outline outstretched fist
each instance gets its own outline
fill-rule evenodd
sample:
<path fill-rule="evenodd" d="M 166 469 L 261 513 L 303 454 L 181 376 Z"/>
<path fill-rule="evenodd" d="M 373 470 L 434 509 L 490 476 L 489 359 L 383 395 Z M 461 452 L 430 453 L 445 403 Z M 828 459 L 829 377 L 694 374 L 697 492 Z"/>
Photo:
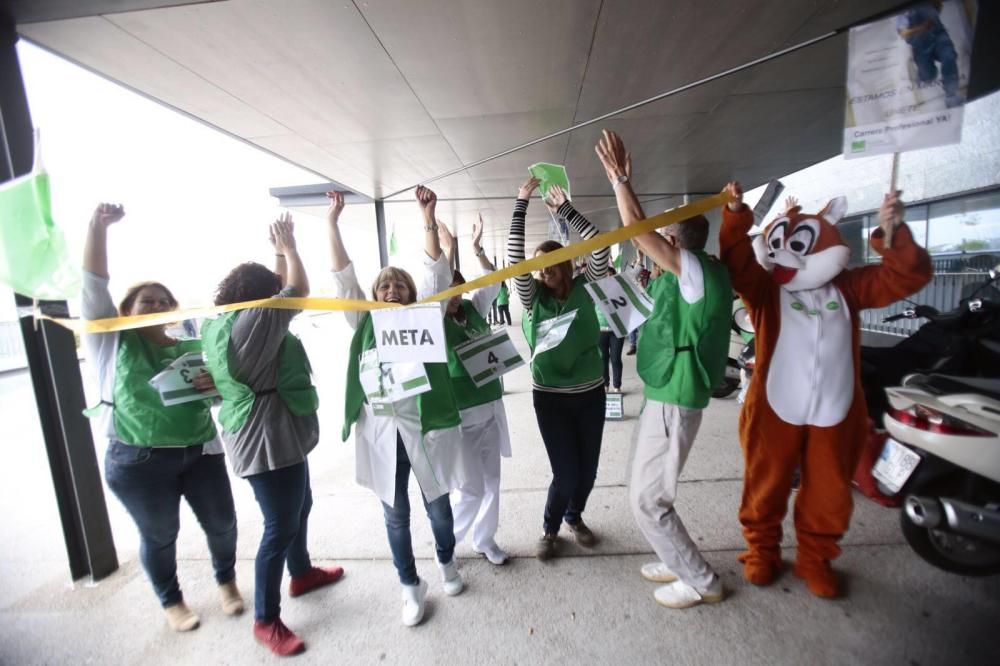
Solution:
<path fill-rule="evenodd" d="M 119 221 L 124 217 L 125 213 L 123 205 L 119 204 L 104 203 L 100 203 L 94 211 L 91 221 L 94 224 L 99 224 L 105 226 L 110 225 Z"/>
<path fill-rule="evenodd" d="M 739 211 L 743 204 L 743 191 L 739 181 L 731 181 L 726 185 L 725 192 L 729 195 L 729 200 L 727 206 L 731 212 L 735 212 Z"/>
<path fill-rule="evenodd" d="M 433 219 L 434 213 L 436 207 L 437 197 L 434 191 L 422 185 L 416 188 L 415 196 L 421 209 Z"/>

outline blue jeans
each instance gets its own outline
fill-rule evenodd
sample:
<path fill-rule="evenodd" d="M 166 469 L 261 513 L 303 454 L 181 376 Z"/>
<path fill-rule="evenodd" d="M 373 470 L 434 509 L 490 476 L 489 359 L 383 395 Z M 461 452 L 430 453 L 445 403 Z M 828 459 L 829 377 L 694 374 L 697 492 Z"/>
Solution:
<path fill-rule="evenodd" d="M 185 497 L 206 535 L 216 580 L 220 584 L 233 580 L 235 576 L 237 526 L 233 497 L 223 454 L 204 455 L 202 446 L 159 448 L 133 446 L 112 439 L 107 449 L 105 459 L 105 474 L 107 485 L 119 499 L 133 519 L 140 534 L 140 561 L 162 605 L 170 607 L 183 599 L 176 573 L 176 541 L 179 530 L 180 497 Z"/>
<path fill-rule="evenodd" d="M 919 80 L 923 83 L 928 83 L 937 79 L 939 62 L 942 84 L 947 98 L 956 99 L 959 92 L 959 75 L 957 63 L 957 54 L 952 41 L 946 31 L 942 29 L 937 29 L 915 36 L 910 43 L 914 62 L 917 67 Z"/>
<path fill-rule="evenodd" d="M 382 502 L 386 528 L 393 561 L 398 573 L 400 581 L 403 585 L 415 585 L 419 582 L 413 553 L 410 526 L 410 506 L 408 494 L 408 487 L 411 465 L 401 438 L 397 432 L 397 461 L 395 483 L 395 499 L 393 507 Z M 453 559 L 455 544 L 453 518 L 449 496 L 445 494 L 429 503 L 421 494 L 425 509 L 430 522 L 436 545 L 437 560 L 441 563 L 448 563 Z"/>
<path fill-rule="evenodd" d="M 312 566 L 307 547 L 308 518 L 312 505 L 312 499 L 308 463 L 304 461 L 295 465 L 245 477 L 251 486 L 264 518 L 264 530 L 255 561 L 255 620 L 272 621 L 280 617 L 280 589 L 285 563 L 292 577 L 304 575 Z"/>

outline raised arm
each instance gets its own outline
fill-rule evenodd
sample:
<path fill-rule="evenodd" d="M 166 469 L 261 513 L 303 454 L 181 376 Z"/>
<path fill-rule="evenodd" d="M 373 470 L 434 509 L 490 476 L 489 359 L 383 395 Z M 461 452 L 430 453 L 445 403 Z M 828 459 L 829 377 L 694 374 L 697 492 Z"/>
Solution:
<path fill-rule="evenodd" d="M 275 254 L 275 261 L 274 272 L 279 276 L 283 289 L 287 283 L 287 261 L 285 255 L 277 250 L 276 243 L 276 239 L 272 230 L 269 226 L 269 239 Z"/>
<path fill-rule="evenodd" d="M 287 266 L 287 275 L 284 286 L 293 288 L 297 296 L 304 297 L 308 296 L 310 288 L 308 278 L 298 253 L 294 236 L 294 224 L 290 213 L 284 212 L 271 226 L 271 233 L 274 237 L 275 253 L 284 255 Z"/>
<path fill-rule="evenodd" d="M 473 248 L 483 274 L 494 272 L 495 267 L 486 255 L 481 245 L 484 224 L 480 213 L 478 223 L 474 223 L 472 230 L 472 242 Z M 473 306 L 484 318 L 500 291 L 500 282 L 476 290 L 471 297 Z"/>
<path fill-rule="evenodd" d="M 752 240 L 748 234 L 754 223 L 753 212 L 742 201 L 743 192 L 739 182 L 732 182 L 726 185 L 730 199 L 723 209 L 723 222 L 720 231 L 720 258 L 727 267 L 733 287 L 749 307 L 754 308 L 758 306 L 772 283 L 770 275 L 758 262 L 753 247 Z"/>
<path fill-rule="evenodd" d="M 604 130 L 603 135 L 595 147 L 596 152 L 614 189 L 619 212 L 624 226 L 629 226 L 647 218 L 631 185 L 631 157 L 626 151 L 620 138 L 614 131 Z M 641 251 L 652 258 L 655 263 L 676 275 L 680 275 L 680 249 L 676 247 L 659 233 L 652 231 L 637 236 L 633 239 Z"/>
<path fill-rule="evenodd" d="M 493 264 L 487 256 L 481 244 L 484 227 L 484 223 L 480 212 L 478 223 L 473 223 L 472 234 L 472 242 L 474 253 L 479 263 L 480 267 L 485 274 L 496 270 Z"/>
<path fill-rule="evenodd" d="M 333 272 L 343 271 L 351 262 L 343 242 L 339 229 L 339 218 L 345 206 L 343 194 L 339 192 L 327 192 L 326 195 L 330 202 L 326 215 L 330 247 L 331 267 Z"/>
<path fill-rule="evenodd" d="M 596 237 L 600 231 L 573 207 L 560 186 L 554 185 L 549 189 L 548 196 L 545 200 L 545 204 L 553 214 L 566 220 L 571 227 L 580 235 L 584 241 Z M 595 281 L 601 279 L 607 275 L 610 253 L 610 247 L 603 247 L 591 253 L 586 266 L 586 276 L 588 281 Z"/>
<path fill-rule="evenodd" d="M 456 260 L 457 242 L 449 227 L 445 223 L 435 217 L 440 246 L 447 258 L 449 269 L 454 270 L 456 266 Z"/>
<path fill-rule="evenodd" d="M 917 292 L 929 282 L 933 274 L 932 262 L 926 250 L 916 243 L 907 225 L 903 223 L 904 207 L 898 192 L 891 194 L 886 194 L 879 212 L 879 227 L 872 232 L 870 242 L 872 247 L 882 258 L 881 263 L 847 271 L 837 284 L 849 299 L 859 308 L 874 308 L 885 307 L 898 300 Z M 891 247 L 886 247 L 885 239 L 890 238 Z"/>
<path fill-rule="evenodd" d="M 442 252 L 435 215 L 437 198 L 435 192 L 424 186 L 418 186 L 416 190 L 416 198 L 419 204 L 424 220 L 425 240 L 425 252 L 430 259 L 435 261 L 439 259 Z"/>
<path fill-rule="evenodd" d="M 95 210 L 90 221 L 84 249 L 83 266 L 84 270 L 103 278 L 109 278 L 107 252 L 107 230 L 109 226 L 121 220 L 125 214 L 123 206 L 119 204 L 101 203 Z"/>
<path fill-rule="evenodd" d="M 515 203 L 508 239 L 508 260 L 511 265 L 523 262 L 525 258 L 525 220 L 528 201 L 531 195 L 541 183 L 537 178 L 531 177 L 519 189 L 517 199 Z M 533 277 L 526 273 L 515 277 L 515 287 L 522 305 L 526 311 L 530 311 L 534 300 L 536 287 Z"/>

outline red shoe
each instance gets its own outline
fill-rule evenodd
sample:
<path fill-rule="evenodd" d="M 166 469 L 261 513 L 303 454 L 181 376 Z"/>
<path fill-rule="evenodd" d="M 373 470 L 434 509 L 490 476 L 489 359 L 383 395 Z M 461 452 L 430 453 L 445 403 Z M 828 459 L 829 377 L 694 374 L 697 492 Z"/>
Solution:
<path fill-rule="evenodd" d="M 329 568 L 317 567 L 313 566 L 305 575 L 291 577 L 289 588 L 289 593 L 291 597 L 295 597 L 300 596 L 318 588 L 331 584 L 339 580 L 344 575 L 344 569 L 338 566 Z"/>
<path fill-rule="evenodd" d="M 256 640 L 266 646 L 275 654 L 279 656 L 289 656 L 301 653 L 305 650 L 305 642 L 282 623 L 279 618 L 272 621 L 254 621 L 253 633 Z"/>

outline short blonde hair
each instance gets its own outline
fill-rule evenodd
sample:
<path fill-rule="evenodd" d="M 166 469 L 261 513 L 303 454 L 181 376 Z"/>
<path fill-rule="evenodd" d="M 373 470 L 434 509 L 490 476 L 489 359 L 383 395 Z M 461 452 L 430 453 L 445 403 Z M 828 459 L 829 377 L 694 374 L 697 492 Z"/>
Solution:
<path fill-rule="evenodd" d="M 414 281 L 408 272 L 399 268 L 391 266 L 387 266 L 380 271 L 373 282 L 371 290 L 372 299 L 377 301 L 377 289 L 379 285 L 388 280 L 401 280 L 406 284 L 410 292 L 410 299 L 405 305 L 415 302 L 417 298 L 417 289 Z"/>

